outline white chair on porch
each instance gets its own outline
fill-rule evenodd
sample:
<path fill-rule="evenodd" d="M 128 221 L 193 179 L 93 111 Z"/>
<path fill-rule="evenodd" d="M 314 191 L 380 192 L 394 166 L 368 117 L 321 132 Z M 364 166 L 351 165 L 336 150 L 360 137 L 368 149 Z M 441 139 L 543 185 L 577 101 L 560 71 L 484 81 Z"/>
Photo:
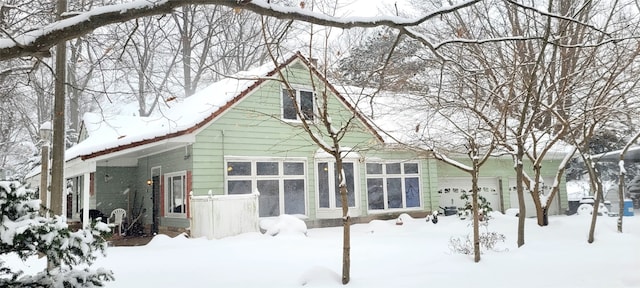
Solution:
<path fill-rule="evenodd" d="M 114 224 L 118 227 L 120 236 L 121 234 L 122 236 L 123 228 L 123 223 L 127 213 L 126 210 L 125 210 L 121 208 L 117 208 L 112 211 L 109 218 L 108 219 L 107 223 L 110 224 Z M 113 217 L 113 222 L 110 222 Z"/>

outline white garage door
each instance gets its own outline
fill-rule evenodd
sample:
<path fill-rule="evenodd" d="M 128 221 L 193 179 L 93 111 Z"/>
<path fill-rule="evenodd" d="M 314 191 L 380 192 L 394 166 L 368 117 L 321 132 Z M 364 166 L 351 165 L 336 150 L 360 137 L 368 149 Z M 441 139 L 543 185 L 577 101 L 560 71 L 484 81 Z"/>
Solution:
<path fill-rule="evenodd" d="M 461 199 L 460 198 L 463 193 L 471 190 L 471 177 L 446 177 L 448 178 L 439 179 L 438 190 L 438 195 L 440 196 L 439 205 L 441 207 L 449 206 L 464 207 L 466 201 Z M 497 178 L 487 178 L 483 177 L 478 179 L 478 184 L 480 188 L 480 195 L 484 196 L 490 204 L 491 208 L 495 211 L 501 211 L 500 202 L 500 197 Z"/>
<path fill-rule="evenodd" d="M 509 178 L 509 198 L 510 208 L 519 208 L 518 202 L 516 186 L 516 178 Z M 524 197 L 525 199 L 526 217 L 535 217 L 536 215 L 535 205 L 534 204 L 533 199 L 529 191 L 525 189 Z M 557 197 L 551 205 L 549 211 L 548 210 L 549 215 L 555 215 L 559 214 L 559 205 Z M 545 195 L 548 195 L 550 191 L 550 185 L 543 185 L 542 189 Z M 553 183 L 553 177 L 543 178 L 545 183 Z"/>

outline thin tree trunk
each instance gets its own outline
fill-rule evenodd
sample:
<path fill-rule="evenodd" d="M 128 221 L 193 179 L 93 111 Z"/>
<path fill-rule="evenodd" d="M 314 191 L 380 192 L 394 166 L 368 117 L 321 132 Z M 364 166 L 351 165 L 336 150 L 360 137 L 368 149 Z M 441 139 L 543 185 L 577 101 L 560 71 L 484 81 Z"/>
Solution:
<path fill-rule="evenodd" d="M 340 192 L 342 201 L 343 211 L 343 256 L 342 279 L 342 283 L 347 284 L 350 280 L 350 217 L 348 214 L 348 207 L 347 190 L 346 185 L 340 185 Z"/>
<path fill-rule="evenodd" d="M 477 160 L 474 160 L 474 164 L 473 166 L 474 170 L 472 173 L 472 203 L 473 225 L 473 236 L 474 258 L 474 262 L 479 262 L 481 258 L 480 251 L 479 226 L 478 189 L 479 191 L 478 184 L 478 173 Z"/>
<path fill-rule="evenodd" d="M 536 214 L 537 224 L 540 226 L 546 226 L 546 222 L 548 223 L 545 218 L 546 212 L 546 207 L 541 206 L 543 205 L 540 199 L 540 195 L 541 191 L 540 187 L 541 171 L 541 167 L 537 165 L 534 165 L 534 172 L 535 182 L 531 191 L 531 196 L 536 210 Z"/>
<path fill-rule="evenodd" d="M 594 241 L 595 229 L 597 221 L 599 206 L 600 202 L 604 199 L 602 184 L 597 173 L 597 172 L 593 166 L 594 165 L 593 161 L 589 158 L 583 158 L 587 167 L 592 187 L 594 187 L 596 191 L 595 200 L 593 204 L 593 209 L 591 222 L 589 230 L 588 239 L 588 243 L 593 243 Z"/>
<path fill-rule="evenodd" d="M 624 203 L 624 192 L 625 186 L 624 188 L 625 182 L 624 184 L 625 174 L 624 167 L 621 167 L 619 174 L 619 186 L 618 190 L 619 204 L 619 213 L 617 223 L 617 231 L 620 233 L 624 232 L 623 231 L 623 225 Z M 624 157 L 622 153 L 620 156 L 620 165 L 623 165 L 624 161 Z"/>
<path fill-rule="evenodd" d="M 519 211 L 518 220 L 517 243 L 518 247 L 524 246 L 525 242 L 525 235 L 524 231 L 526 214 L 526 208 L 524 200 L 523 185 L 523 171 L 522 158 L 516 160 L 516 187 L 518 199 Z"/>
<path fill-rule="evenodd" d="M 593 243 L 594 241 L 594 237 L 596 224 L 598 215 L 599 205 L 602 198 L 603 198 L 602 185 L 599 180 L 595 180 L 597 181 L 597 196 L 596 194 L 593 210 L 592 218 L 590 227 L 588 239 L 588 243 Z"/>
<path fill-rule="evenodd" d="M 184 86 L 185 96 L 191 96 L 194 92 L 194 87 L 192 87 L 192 79 L 191 72 L 192 68 L 191 61 L 192 55 L 191 44 L 190 31 L 192 28 L 189 21 L 192 16 L 190 13 L 191 6 L 187 5 L 182 7 L 183 18 L 181 38 L 182 42 L 182 56 L 183 66 Z"/>
<path fill-rule="evenodd" d="M 347 194 L 348 194 L 341 156 L 339 151 L 337 151 L 335 156 L 336 164 L 336 169 L 339 174 L 338 178 L 342 208 L 343 230 L 343 255 L 342 278 L 342 283 L 347 285 L 350 280 L 350 217 L 348 213 L 348 209 L 349 207 Z"/>

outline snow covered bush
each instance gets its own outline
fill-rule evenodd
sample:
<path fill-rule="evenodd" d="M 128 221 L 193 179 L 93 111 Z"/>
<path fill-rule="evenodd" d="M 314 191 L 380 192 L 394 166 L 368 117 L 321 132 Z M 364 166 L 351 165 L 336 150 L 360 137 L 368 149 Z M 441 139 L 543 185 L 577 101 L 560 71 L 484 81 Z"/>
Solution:
<path fill-rule="evenodd" d="M 488 221 L 490 218 L 490 212 L 494 210 L 491 207 L 491 203 L 487 201 L 485 197 L 481 195 L 478 195 L 478 210 L 480 221 Z M 463 208 L 459 208 L 460 210 L 458 214 L 462 218 L 468 218 L 472 219 L 471 217 L 472 205 L 471 200 L 471 196 L 468 192 L 463 192 L 460 199 L 465 200 L 465 205 Z"/>
<path fill-rule="evenodd" d="M 304 221 L 293 215 L 282 214 L 277 217 L 269 219 L 264 219 L 260 221 L 260 226 L 266 235 L 274 236 L 281 235 L 298 235 L 307 236 L 307 227 Z"/>
<path fill-rule="evenodd" d="M 467 255 L 474 255 L 473 242 L 469 235 L 465 237 L 454 237 L 450 238 L 449 245 L 449 249 L 454 253 L 462 254 Z M 486 250 L 499 251 L 495 246 L 500 242 L 505 242 L 506 236 L 503 234 L 495 232 L 486 232 L 480 233 L 479 238 L 480 251 Z"/>
<path fill-rule="evenodd" d="M 493 211 L 489 203 L 484 196 L 478 194 L 478 205 L 479 227 L 484 227 L 486 230 L 478 235 L 479 244 L 481 252 L 489 250 L 498 251 L 496 245 L 500 242 L 505 242 L 506 236 L 503 234 L 495 232 L 490 232 L 488 228 L 490 219 L 492 219 L 491 212 Z M 461 254 L 470 255 L 474 255 L 473 239 L 469 235 L 456 237 L 451 237 L 449 241 L 449 248 L 452 252 Z M 471 221 L 473 219 L 471 210 L 472 212 L 471 194 L 463 193 L 461 197 L 462 200 L 466 200 L 465 207 L 459 212 L 459 216 L 463 219 L 467 218 Z M 469 226 L 473 227 L 473 220 Z"/>
<path fill-rule="evenodd" d="M 40 207 L 40 200 L 36 199 L 33 191 L 20 186 L 20 182 L 12 182 L 0 181 L 0 254 L 16 253 L 24 262 L 30 256 L 38 255 L 46 256 L 51 268 L 34 275 L 25 275 L 20 271 L 14 271 L 0 260 L 0 287 L 101 287 L 103 282 L 113 280 L 112 272 L 104 269 L 91 270 L 87 268 L 80 270 L 75 267 L 79 265 L 90 266 L 96 258 L 97 251 L 104 255 L 106 248 L 105 238 L 111 233 L 109 227 L 101 222 L 94 223 L 90 229 L 73 232 L 69 230 L 68 226 L 61 217 L 46 218 L 39 215 Z"/>

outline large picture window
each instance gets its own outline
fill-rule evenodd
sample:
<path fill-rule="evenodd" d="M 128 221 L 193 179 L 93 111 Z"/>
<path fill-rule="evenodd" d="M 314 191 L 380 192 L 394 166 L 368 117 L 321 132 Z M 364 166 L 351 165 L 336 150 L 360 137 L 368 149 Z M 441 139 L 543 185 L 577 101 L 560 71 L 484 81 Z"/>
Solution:
<path fill-rule="evenodd" d="M 314 94 L 312 91 L 304 90 L 295 90 L 282 89 L 282 119 L 287 120 L 299 121 L 301 120 L 298 116 L 294 102 L 294 98 L 305 120 L 314 120 Z"/>
<path fill-rule="evenodd" d="M 277 216 L 281 214 L 306 214 L 306 184 L 305 163 L 301 161 L 277 160 L 278 159 L 256 160 L 233 159 L 226 162 L 227 166 L 226 180 L 228 194 L 247 194 L 257 191 L 260 193 L 259 200 L 259 205 L 260 217 Z"/>
<path fill-rule="evenodd" d="M 339 186 L 338 173 L 335 162 L 318 162 L 317 166 L 318 198 L 318 202 L 319 208 L 341 208 L 342 204 Z M 348 207 L 355 207 L 356 200 L 355 199 L 355 164 L 352 162 L 343 162 L 343 168 L 345 176 L 347 192 Z"/>
<path fill-rule="evenodd" d="M 368 206 L 369 210 L 401 209 L 406 208 L 420 207 L 420 187 L 419 170 L 418 163 L 366 163 Z"/>
<path fill-rule="evenodd" d="M 178 217 L 182 218 L 186 217 L 186 203 L 187 199 L 186 190 L 186 172 L 178 172 L 176 173 L 169 173 L 165 175 L 165 215 L 169 217 Z"/>

